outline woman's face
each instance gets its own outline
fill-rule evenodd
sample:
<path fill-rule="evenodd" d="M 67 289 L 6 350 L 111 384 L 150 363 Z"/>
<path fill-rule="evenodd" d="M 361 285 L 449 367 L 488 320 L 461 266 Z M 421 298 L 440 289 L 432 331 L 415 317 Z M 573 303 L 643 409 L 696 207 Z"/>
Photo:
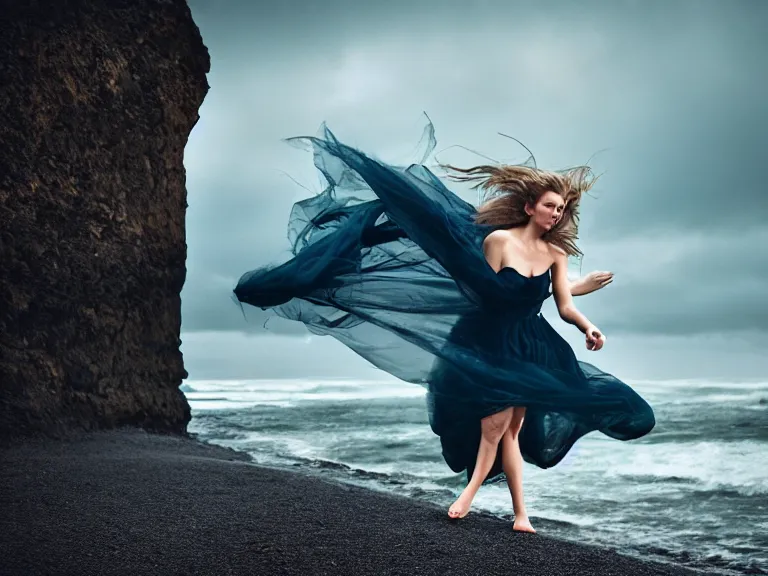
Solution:
<path fill-rule="evenodd" d="M 529 215 L 535 224 L 545 230 L 549 230 L 558 223 L 563 214 L 565 203 L 562 196 L 554 192 L 548 191 L 543 194 L 538 200 L 533 208 L 526 206 L 526 211 Z"/>

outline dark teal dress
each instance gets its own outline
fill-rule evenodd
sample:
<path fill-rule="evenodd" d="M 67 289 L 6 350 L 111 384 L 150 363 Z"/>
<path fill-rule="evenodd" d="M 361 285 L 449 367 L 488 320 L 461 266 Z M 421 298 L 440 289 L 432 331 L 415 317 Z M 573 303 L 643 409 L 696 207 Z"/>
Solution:
<path fill-rule="evenodd" d="M 294 204 L 288 224 L 294 256 L 282 265 L 262 267 L 244 274 L 233 291 L 240 302 L 275 311 L 280 316 L 304 323 L 312 333 L 331 335 L 390 375 L 426 387 L 430 425 L 441 440 L 443 455 L 451 470 L 471 475 L 480 441 L 480 419 L 511 406 L 527 406 L 526 417 L 519 437 L 523 459 L 545 469 L 558 463 L 580 437 L 594 430 L 623 441 L 646 435 L 655 425 L 653 408 L 628 385 L 591 365 L 577 360 L 572 349 L 540 314 L 542 303 L 551 295 L 549 272 L 530 278 L 509 267 L 496 272 L 486 262 L 481 245 L 492 228 L 474 223 L 475 208 L 450 191 L 423 163 L 401 168 L 384 163 L 338 141 L 325 126 L 318 137 L 291 140 L 310 145 L 316 165 L 329 185 L 322 193 Z M 431 123 L 425 130 L 426 154 L 435 146 Z M 500 453 L 486 481 L 501 475 Z"/>

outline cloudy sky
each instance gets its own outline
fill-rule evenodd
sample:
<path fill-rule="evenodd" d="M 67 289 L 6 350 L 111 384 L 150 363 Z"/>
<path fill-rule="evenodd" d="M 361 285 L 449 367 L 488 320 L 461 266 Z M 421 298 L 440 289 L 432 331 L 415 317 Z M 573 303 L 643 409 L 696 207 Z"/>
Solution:
<path fill-rule="evenodd" d="M 387 161 L 404 162 L 420 136 L 426 111 L 435 126 L 439 151 L 458 144 L 500 161 L 523 161 L 526 154 L 498 131 L 516 136 L 534 152 L 540 167 L 562 168 L 588 160 L 604 176 L 582 209 L 583 270 L 606 269 L 616 273 L 613 285 L 576 301 L 579 306 L 609 337 L 604 350 L 588 353 L 577 330 L 560 321 L 551 303 L 544 309 L 549 321 L 574 345 L 578 356 L 629 380 L 667 378 L 768 379 L 768 289 L 768 77 L 767 2 L 694 0 L 515 1 L 505 0 L 391 0 L 387 2 L 284 0 L 190 0 L 191 10 L 211 55 L 210 89 L 185 152 L 188 187 L 188 276 L 182 295 L 182 346 L 190 379 L 282 377 L 382 377 L 381 373 L 329 337 L 309 337 L 303 326 L 272 318 L 264 329 L 264 313 L 252 310 L 245 320 L 230 293 L 242 272 L 287 258 L 286 223 L 292 203 L 310 194 L 293 180 L 316 192 L 322 189 L 309 155 L 280 141 L 289 136 L 314 135 L 323 120 L 343 140 Z M 482 160 L 454 147 L 437 157 L 465 164 Z"/>

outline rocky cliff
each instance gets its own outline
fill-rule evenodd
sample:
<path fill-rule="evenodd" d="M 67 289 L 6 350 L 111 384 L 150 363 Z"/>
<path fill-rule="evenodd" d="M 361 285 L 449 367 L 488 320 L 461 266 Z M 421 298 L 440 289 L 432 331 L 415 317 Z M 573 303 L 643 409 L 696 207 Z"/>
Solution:
<path fill-rule="evenodd" d="M 129 425 L 182 433 L 190 417 L 189 407 L 179 387 L 186 374 L 180 349 L 180 293 L 186 273 L 184 148 L 208 88 L 209 56 L 185 0 L 0 0 L 0 435 L 18 432 L 58 433 L 71 428 L 99 428 Z"/>

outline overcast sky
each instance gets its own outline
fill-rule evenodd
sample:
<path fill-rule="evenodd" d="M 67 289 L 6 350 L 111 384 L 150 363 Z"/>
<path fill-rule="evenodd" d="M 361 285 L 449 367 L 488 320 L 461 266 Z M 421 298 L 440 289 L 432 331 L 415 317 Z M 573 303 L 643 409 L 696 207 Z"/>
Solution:
<path fill-rule="evenodd" d="M 582 163 L 600 150 L 591 163 L 603 176 L 592 196 L 583 201 L 581 239 L 583 270 L 606 269 L 616 273 L 613 285 L 576 301 L 579 306 L 609 337 L 604 350 L 587 353 L 578 330 L 560 321 L 551 302 L 545 307 L 545 316 L 574 345 L 578 356 L 627 379 L 689 378 L 768 379 L 768 196 L 768 77 L 767 2 L 690 0 L 514 1 L 507 0 L 382 2 L 285 0 L 267 3 L 256 0 L 190 0 L 191 10 L 211 55 L 210 89 L 186 149 L 188 273 L 182 296 L 182 347 L 190 378 L 329 377 L 382 377 L 382 373 L 329 337 L 309 337 L 301 325 L 273 318 L 264 329 L 264 314 L 252 309 L 246 322 L 230 293 L 242 272 L 287 258 L 286 224 L 292 203 L 308 195 L 292 178 L 316 192 L 322 189 L 309 155 L 280 141 L 289 136 L 314 135 L 323 121 L 344 141 L 387 161 L 406 162 L 422 132 L 425 111 L 434 122 L 439 150 L 460 144 L 500 161 L 523 161 L 526 155 L 517 144 L 496 134 L 500 131 L 520 139 L 534 152 L 539 166 L 556 169 Z M 455 148 L 438 153 L 438 158 L 468 164 L 483 160 Z"/>

